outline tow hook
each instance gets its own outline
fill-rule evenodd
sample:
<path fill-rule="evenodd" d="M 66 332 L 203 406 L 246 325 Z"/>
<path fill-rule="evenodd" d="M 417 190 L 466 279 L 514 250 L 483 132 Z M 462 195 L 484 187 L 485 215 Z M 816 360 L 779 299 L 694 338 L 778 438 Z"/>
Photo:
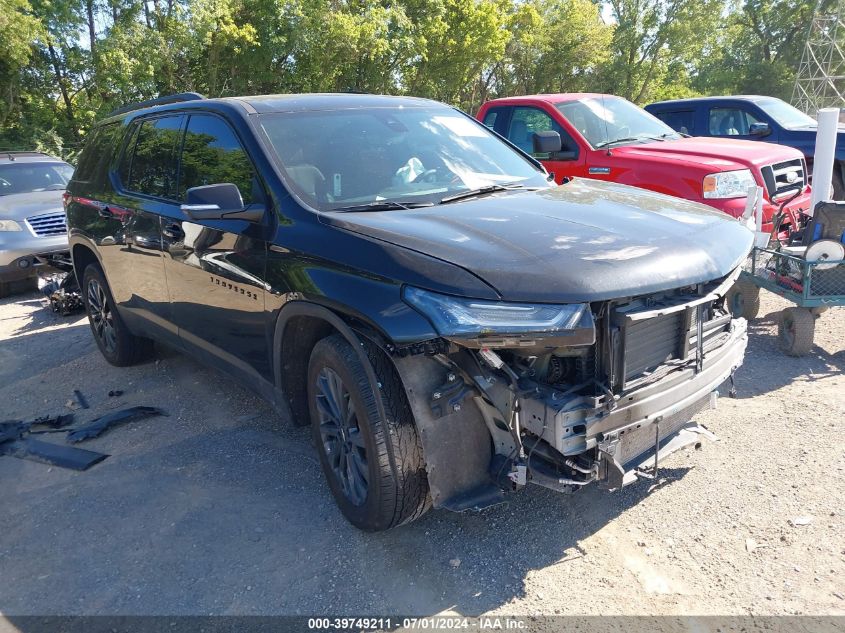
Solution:
<path fill-rule="evenodd" d="M 603 488 L 612 489 L 621 488 L 624 475 L 624 469 L 617 459 L 616 454 L 619 447 L 619 437 L 617 433 L 608 433 L 603 436 L 597 445 L 597 449 L 600 457 L 598 473 L 600 484 Z"/>

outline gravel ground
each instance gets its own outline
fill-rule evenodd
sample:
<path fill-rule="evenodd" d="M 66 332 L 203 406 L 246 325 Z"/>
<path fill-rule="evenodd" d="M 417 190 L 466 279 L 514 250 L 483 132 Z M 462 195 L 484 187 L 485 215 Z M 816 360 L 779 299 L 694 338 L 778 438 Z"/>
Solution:
<path fill-rule="evenodd" d="M 747 361 L 737 376 L 738 398 L 720 398 L 719 408 L 699 417 L 722 441 L 671 456 L 657 485 L 641 482 L 615 494 L 588 489 L 566 497 L 533 486 L 502 506 L 474 515 L 433 511 L 416 523 L 382 534 L 362 534 L 343 521 L 324 483 L 307 429 L 293 427 L 255 395 L 178 353 L 160 349 L 157 361 L 124 370 L 108 366 L 95 348 L 85 318 L 53 316 L 35 294 L 0 301 L 0 418 L 25 419 L 63 411 L 75 388 L 84 393 L 92 408 L 76 412 L 81 422 L 125 405 L 156 405 L 171 415 L 127 424 L 83 445 L 112 456 L 82 473 L 0 456 L 0 611 L 10 620 L 24 614 L 438 614 L 845 614 L 845 456 L 841 435 L 845 410 L 845 312 L 836 308 L 820 317 L 813 354 L 800 360 L 786 357 L 776 349 L 774 318 L 785 302 L 765 292 L 761 317 L 753 323 Z M 118 399 L 106 395 L 112 388 L 125 391 Z"/>

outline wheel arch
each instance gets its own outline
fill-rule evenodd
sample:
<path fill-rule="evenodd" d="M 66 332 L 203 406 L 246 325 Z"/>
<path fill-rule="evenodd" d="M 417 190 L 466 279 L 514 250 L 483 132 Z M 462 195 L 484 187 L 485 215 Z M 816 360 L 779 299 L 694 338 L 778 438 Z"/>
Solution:
<path fill-rule="evenodd" d="M 80 288 L 82 285 L 82 278 L 84 271 L 91 263 L 96 263 L 102 267 L 99 257 L 94 249 L 88 245 L 83 243 L 76 243 L 71 246 L 71 254 L 75 275 Z"/>
<path fill-rule="evenodd" d="M 377 393 L 379 388 L 379 382 L 362 341 L 362 334 L 354 329 L 342 316 L 327 307 L 306 301 L 292 301 L 283 306 L 277 318 L 273 338 L 273 352 L 274 386 L 289 407 L 294 425 L 307 426 L 309 417 L 307 398 L 303 397 L 307 390 L 307 369 L 313 347 L 320 340 L 335 333 L 344 337 L 352 347 L 365 370 L 371 388 Z M 377 335 L 367 337 L 372 344 L 383 347 Z M 381 416 L 385 415 L 381 401 L 377 397 L 376 402 Z"/>

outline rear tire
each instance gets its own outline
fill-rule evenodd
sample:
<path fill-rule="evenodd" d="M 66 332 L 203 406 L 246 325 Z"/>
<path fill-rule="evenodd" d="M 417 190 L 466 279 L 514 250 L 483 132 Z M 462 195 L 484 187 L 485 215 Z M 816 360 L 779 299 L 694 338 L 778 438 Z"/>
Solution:
<path fill-rule="evenodd" d="M 310 356 L 307 390 L 313 436 L 325 476 L 337 504 L 348 521 L 360 529 L 368 531 L 385 530 L 416 520 L 430 507 L 430 500 L 422 448 L 414 420 L 401 382 L 389 361 L 378 349 L 370 350 L 370 360 L 381 387 L 378 395 L 373 392 L 364 367 L 356 351 L 342 335 L 333 335 L 317 342 Z M 376 397 L 381 398 L 385 416 L 380 416 Z"/>
<path fill-rule="evenodd" d="M 149 358 L 153 351 L 153 342 L 149 339 L 132 334 L 115 309 L 115 303 L 102 270 L 98 264 L 88 264 L 83 274 L 82 294 L 91 329 L 98 347 L 104 357 L 110 364 L 120 367 L 131 366 Z"/>
<path fill-rule="evenodd" d="M 734 318 L 744 318 L 750 321 L 758 316 L 760 307 L 760 288 L 743 276 L 740 276 L 726 295 L 726 307 Z"/>
<path fill-rule="evenodd" d="M 791 356 L 802 356 L 808 353 L 813 348 L 814 333 L 816 317 L 810 309 L 797 307 L 783 309 L 779 325 L 779 341 L 782 351 Z"/>

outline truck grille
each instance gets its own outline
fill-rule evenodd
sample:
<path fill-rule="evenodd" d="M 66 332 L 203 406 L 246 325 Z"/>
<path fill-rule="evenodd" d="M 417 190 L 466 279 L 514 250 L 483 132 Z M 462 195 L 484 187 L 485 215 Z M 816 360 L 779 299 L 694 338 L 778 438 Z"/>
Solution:
<path fill-rule="evenodd" d="M 806 165 L 804 159 L 795 159 L 763 167 L 762 172 L 770 200 L 786 193 L 794 193 L 798 190 L 806 187 L 807 183 Z"/>
<path fill-rule="evenodd" d="M 65 212 L 55 212 L 52 213 L 29 217 L 25 220 L 32 230 L 37 236 L 44 237 L 63 235 L 67 233 L 66 220 Z"/>

